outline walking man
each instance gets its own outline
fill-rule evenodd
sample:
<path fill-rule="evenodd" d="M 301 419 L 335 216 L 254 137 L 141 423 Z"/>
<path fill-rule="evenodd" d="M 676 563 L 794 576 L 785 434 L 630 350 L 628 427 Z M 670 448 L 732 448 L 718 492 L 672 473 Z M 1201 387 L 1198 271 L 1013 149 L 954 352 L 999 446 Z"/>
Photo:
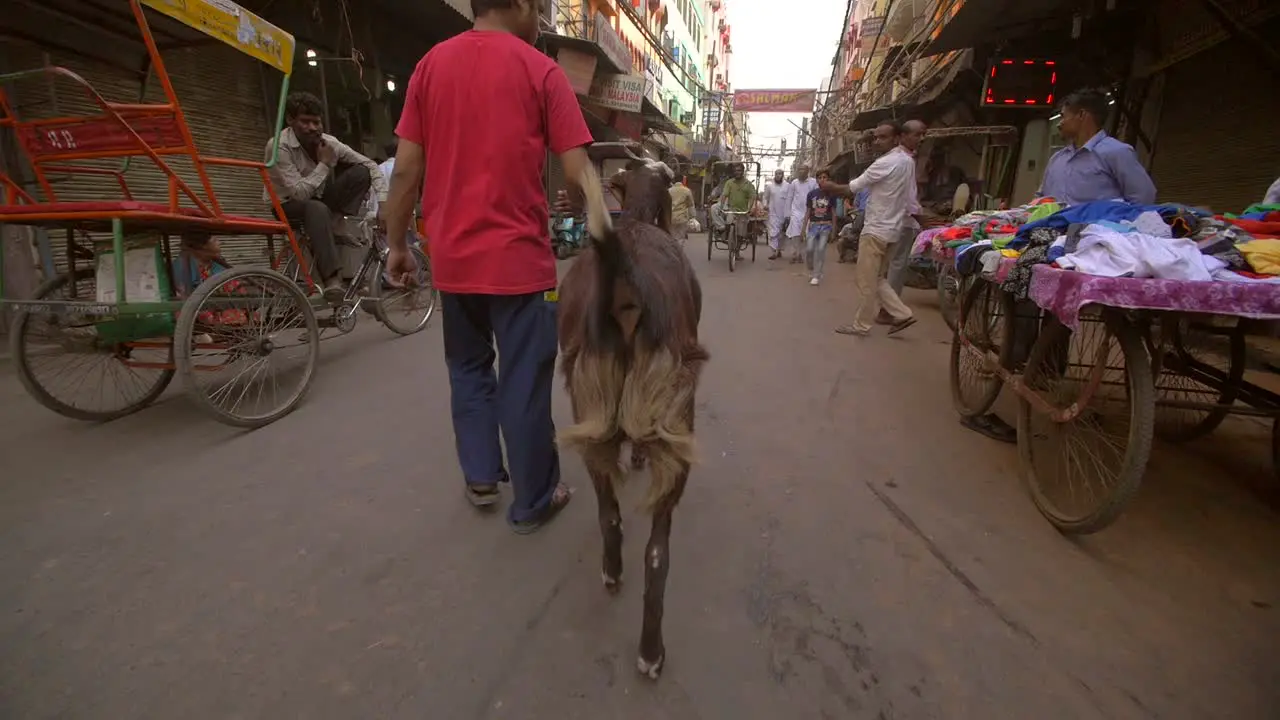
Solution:
<path fill-rule="evenodd" d="M 802 164 L 797 167 L 796 174 L 796 179 L 792 181 L 790 195 L 790 217 L 787 231 L 787 236 L 790 243 L 792 252 L 790 262 L 794 264 L 801 262 L 804 247 L 803 232 L 807 210 L 807 201 L 809 193 L 818 188 L 817 181 L 809 176 L 809 166 Z"/>
<path fill-rule="evenodd" d="M 438 44 L 421 59 L 407 86 L 403 113 L 396 132 L 400 139 L 390 195 L 383 209 L 391 247 L 387 267 L 400 282 L 415 269 L 406 240 L 415 189 L 421 180 L 423 213 L 431 246 L 435 285 L 442 292 L 444 354 L 449 373 L 454 434 L 468 499 L 479 508 L 497 503 L 500 483 L 510 481 L 515 494 L 506 519 L 522 535 L 540 528 L 569 503 L 572 490 L 562 483 L 551 410 L 554 365 L 557 352 L 555 259 L 548 234 L 548 205 L 542 182 L 547 149 L 559 156 L 569 183 L 579 182 L 589 161 L 585 147 L 593 141 L 568 78 L 555 62 L 532 47 L 540 32 L 538 0 L 470 0 L 475 19 L 474 29 Z M 500 373 L 494 374 L 497 352 L 502 357 Z"/>
<path fill-rule="evenodd" d="M 875 127 L 872 143 L 876 150 L 884 153 L 861 175 L 846 186 L 826 182 L 823 187 L 828 193 L 851 196 L 864 189 L 869 191 L 866 208 L 866 217 L 859 245 L 857 268 L 858 304 L 852 324 L 839 327 L 835 331 L 840 334 L 864 336 L 869 334 L 881 304 L 893 319 L 889 334 L 897 334 L 916 322 L 911 310 L 892 289 L 886 277 L 891 256 L 891 246 L 899 239 L 912 199 L 911 189 L 915 182 L 915 161 L 899 144 L 903 128 L 895 121 L 886 121 Z"/>
<path fill-rule="evenodd" d="M 806 204 L 805 236 L 807 240 L 806 263 L 811 271 L 810 286 L 816 286 L 820 284 L 825 263 L 826 247 L 831 238 L 833 230 L 835 207 L 841 200 L 820 187 L 809 193 Z M 819 172 L 817 180 L 819 184 L 829 182 L 829 177 L 826 172 Z"/>
<path fill-rule="evenodd" d="M 919 218 L 922 211 L 918 198 L 918 184 L 913 181 L 909 188 L 911 198 L 900 239 L 894 246 L 888 276 L 889 284 L 897 295 L 901 296 L 905 286 L 906 275 L 914 242 L 921 229 Z M 904 123 L 900 146 L 916 161 L 917 152 L 926 135 L 927 127 L 921 120 L 909 120 Z M 892 324 L 892 318 L 882 309 L 876 321 L 881 324 Z"/>
<path fill-rule="evenodd" d="M 775 260 L 781 257 L 782 253 L 781 247 L 785 226 L 790 213 L 790 186 L 785 180 L 784 170 L 778 169 L 775 173 L 771 182 L 764 187 L 764 201 L 768 214 L 767 228 L 769 245 L 773 252 L 769 255 L 769 260 Z"/>
<path fill-rule="evenodd" d="M 687 175 L 669 188 L 672 206 L 671 222 L 672 226 L 670 234 L 683 245 L 687 239 L 689 222 L 692 218 L 694 203 L 694 197 L 687 185 Z"/>

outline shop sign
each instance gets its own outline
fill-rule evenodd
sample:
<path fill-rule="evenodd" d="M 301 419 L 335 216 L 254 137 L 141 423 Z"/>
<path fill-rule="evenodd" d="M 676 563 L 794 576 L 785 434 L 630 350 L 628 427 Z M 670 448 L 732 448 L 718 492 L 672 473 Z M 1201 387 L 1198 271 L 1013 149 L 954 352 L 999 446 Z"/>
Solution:
<path fill-rule="evenodd" d="M 639 113 L 620 112 L 616 112 L 612 126 L 623 135 L 634 140 L 640 140 L 643 135 L 644 123 L 643 118 Z"/>
<path fill-rule="evenodd" d="M 859 36 L 863 38 L 874 38 L 882 33 L 885 22 L 885 18 L 882 16 L 866 18 L 861 24 Z"/>
<path fill-rule="evenodd" d="M 566 48 L 560 48 L 557 52 L 556 59 L 568 78 L 571 86 L 576 94 L 584 95 L 590 92 L 598 60 L 596 56 Z"/>
<path fill-rule="evenodd" d="M 610 109 L 629 112 L 637 112 L 641 109 L 642 101 L 646 88 L 646 78 L 633 75 L 619 74 L 609 74 L 602 76 L 591 85 L 588 97 L 597 104 Z"/>
<path fill-rule="evenodd" d="M 659 93 L 660 85 L 657 79 L 653 74 L 646 71 L 644 79 L 645 85 L 645 94 L 655 105 L 662 106 Z"/>
<path fill-rule="evenodd" d="M 734 92 L 733 108 L 734 112 L 771 112 L 804 113 L 812 112 L 816 97 L 816 90 L 747 90 Z"/>
<path fill-rule="evenodd" d="M 606 55 L 619 67 L 624 69 L 632 67 L 631 55 L 630 51 L 619 35 L 611 26 L 608 18 L 601 14 L 597 13 L 594 21 L 596 40 Z"/>

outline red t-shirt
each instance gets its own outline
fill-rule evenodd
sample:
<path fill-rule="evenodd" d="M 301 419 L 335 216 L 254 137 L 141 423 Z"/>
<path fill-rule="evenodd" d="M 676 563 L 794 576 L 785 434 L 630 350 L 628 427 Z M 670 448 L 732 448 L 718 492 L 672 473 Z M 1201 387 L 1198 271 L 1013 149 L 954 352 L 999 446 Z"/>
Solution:
<path fill-rule="evenodd" d="M 425 175 L 422 204 L 436 287 L 444 292 L 505 295 L 531 293 L 554 288 L 558 280 L 548 232 L 548 203 L 542 182 L 547 149 L 556 154 L 591 143 L 592 137 L 566 75 L 555 62 L 518 37 L 507 33 L 471 30 L 437 45 L 419 62 L 408 85 L 397 135 L 425 148 Z"/>

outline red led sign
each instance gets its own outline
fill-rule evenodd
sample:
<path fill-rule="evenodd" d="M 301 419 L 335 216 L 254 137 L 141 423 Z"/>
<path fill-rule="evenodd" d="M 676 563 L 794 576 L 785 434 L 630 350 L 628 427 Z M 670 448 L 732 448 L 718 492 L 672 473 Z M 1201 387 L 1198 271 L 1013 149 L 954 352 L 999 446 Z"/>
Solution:
<path fill-rule="evenodd" d="M 1058 75 L 1056 61 L 1050 60 L 1005 58 L 993 61 L 985 80 L 981 105 L 988 106 L 1034 108 L 1053 107 Z"/>

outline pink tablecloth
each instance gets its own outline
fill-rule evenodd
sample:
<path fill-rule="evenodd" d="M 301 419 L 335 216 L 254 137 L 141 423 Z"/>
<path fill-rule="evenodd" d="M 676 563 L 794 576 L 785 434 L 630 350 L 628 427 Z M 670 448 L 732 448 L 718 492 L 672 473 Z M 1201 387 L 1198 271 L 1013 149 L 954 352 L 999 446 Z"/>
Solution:
<path fill-rule="evenodd" d="M 1030 298 L 1069 327 L 1078 329 L 1080 309 L 1093 304 L 1126 309 L 1164 310 L 1226 315 L 1262 319 L 1280 319 L 1280 285 L 1264 283 L 1222 282 L 1201 282 L 1159 279 L 1102 277 L 1058 269 L 1048 265 L 1038 265 L 1034 268 L 1030 290 Z"/>

